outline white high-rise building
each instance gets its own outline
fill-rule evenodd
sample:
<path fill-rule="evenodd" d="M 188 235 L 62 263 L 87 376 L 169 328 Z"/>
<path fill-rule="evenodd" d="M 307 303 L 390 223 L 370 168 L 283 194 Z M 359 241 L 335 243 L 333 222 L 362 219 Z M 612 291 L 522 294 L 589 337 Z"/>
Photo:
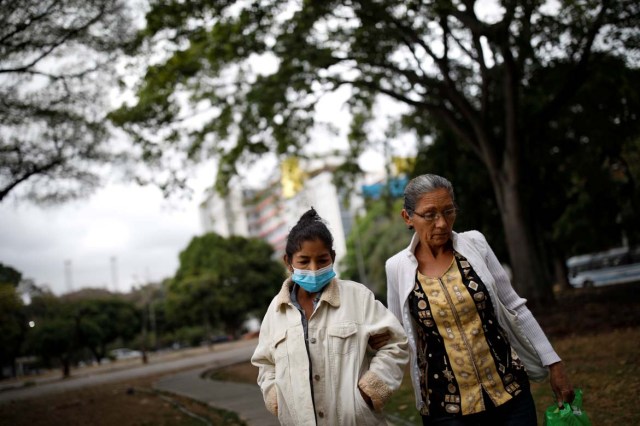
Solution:
<path fill-rule="evenodd" d="M 302 214 L 312 206 L 325 221 L 334 238 L 334 248 L 336 252 L 336 271 L 340 271 L 339 264 L 346 254 L 346 239 L 351 226 L 351 215 L 341 198 L 341 194 L 333 183 L 333 174 L 328 170 L 322 170 L 311 174 L 304 182 L 302 188 L 294 196 L 287 200 L 285 205 L 287 210 L 288 228 L 293 227 Z"/>
<path fill-rule="evenodd" d="M 334 248 L 336 252 L 336 271 L 340 270 L 340 262 L 346 254 L 346 240 L 350 230 L 355 213 L 363 204 L 361 197 L 356 194 L 347 194 L 333 184 L 333 167 L 327 166 L 308 173 L 302 171 L 296 158 L 291 158 L 283 162 L 280 170 L 259 189 L 242 189 L 240 185 L 230 185 L 228 196 L 222 197 L 212 189 L 201 205 L 201 219 L 204 232 L 214 232 L 225 237 L 236 235 L 263 239 L 273 246 L 276 258 L 280 258 L 284 255 L 287 235 L 303 213 L 313 207 L 326 222 L 334 238 Z"/>
<path fill-rule="evenodd" d="M 232 235 L 249 237 L 249 228 L 245 206 L 243 190 L 239 184 L 235 183 L 229 185 L 228 194 L 224 197 L 212 188 L 209 189 L 204 201 L 200 204 L 200 215 L 202 228 L 206 232 L 214 232 L 224 237 L 228 237 Z"/>

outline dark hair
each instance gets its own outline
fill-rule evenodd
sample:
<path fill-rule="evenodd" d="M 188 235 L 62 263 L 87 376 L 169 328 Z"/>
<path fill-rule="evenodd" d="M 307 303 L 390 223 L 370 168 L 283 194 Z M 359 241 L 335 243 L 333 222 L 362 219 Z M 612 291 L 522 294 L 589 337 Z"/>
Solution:
<path fill-rule="evenodd" d="M 404 208 L 411 217 L 415 211 L 416 205 L 420 198 L 425 194 L 439 189 L 443 189 L 447 190 L 453 202 L 455 203 L 454 191 L 451 182 L 445 178 L 434 174 L 423 174 L 412 179 L 407 185 L 404 191 Z"/>
<path fill-rule="evenodd" d="M 313 207 L 302 215 L 295 226 L 291 229 L 287 238 L 287 242 L 285 251 L 290 263 L 294 254 L 302 248 L 302 244 L 306 241 L 321 240 L 333 254 L 333 238 L 331 233 L 326 225 L 324 220 L 319 216 Z"/>

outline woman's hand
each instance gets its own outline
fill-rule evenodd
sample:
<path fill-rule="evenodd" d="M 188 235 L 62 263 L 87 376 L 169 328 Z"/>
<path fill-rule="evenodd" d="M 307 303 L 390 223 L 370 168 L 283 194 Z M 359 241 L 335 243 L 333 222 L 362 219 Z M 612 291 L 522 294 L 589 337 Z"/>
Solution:
<path fill-rule="evenodd" d="M 391 335 L 389 331 L 385 331 L 382 333 L 370 336 L 368 342 L 369 345 L 372 349 L 377 350 L 386 345 L 390 339 Z"/>
<path fill-rule="evenodd" d="M 370 397 L 358 386 L 358 389 L 362 397 L 368 406 L 373 409 L 373 403 Z"/>
<path fill-rule="evenodd" d="M 565 371 L 562 361 L 549 365 L 550 375 L 550 384 L 556 398 L 558 406 L 562 408 L 564 402 L 571 403 L 575 396 L 573 387 Z"/>

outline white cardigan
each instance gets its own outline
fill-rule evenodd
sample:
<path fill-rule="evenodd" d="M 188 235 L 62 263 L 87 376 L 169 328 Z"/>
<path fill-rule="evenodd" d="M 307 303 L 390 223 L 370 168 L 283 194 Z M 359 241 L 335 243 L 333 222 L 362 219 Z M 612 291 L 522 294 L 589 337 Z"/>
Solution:
<path fill-rule="evenodd" d="M 542 381 L 548 374 L 547 366 L 561 360 L 526 305 L 526 299 L 519 297 L 512 287 L 507 274 L 482 234 L 476 230 L 460 233 L 452 232 L 453 249 L 466 258 L 487 288 L 491 299 L 498 322 L 507 333 L 510 343 L 522 361 L 531 380 Z M 416 345 L 417 335 L 409 310 L 408 298 L 415 284 L 415 276 L 418 265 L 414 253 L 420 239 L 415 233 L 409 246 L 386 261 L 387 289 L 387 302 L 389 310 L 393 312 L 403 325 L 408 338 L 412 356 L 410 371 L 416 399 L 416 407 L 420 410 L 427 405 L 421 397 Z"/>

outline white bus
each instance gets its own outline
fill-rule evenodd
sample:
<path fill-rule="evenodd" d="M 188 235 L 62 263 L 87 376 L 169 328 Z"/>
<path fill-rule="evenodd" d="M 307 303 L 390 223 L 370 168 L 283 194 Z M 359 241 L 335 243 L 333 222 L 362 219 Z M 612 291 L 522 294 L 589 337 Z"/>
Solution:
<path fill-rule="evenodd" d="M 640 281 L 640 247 L 633 249 L 626 247 L 621 247 L 602 252 L 571 257 L 567 261 L 569 283 L 574 287 L 580 288 L 625 283 L 636 281 Z"/>

